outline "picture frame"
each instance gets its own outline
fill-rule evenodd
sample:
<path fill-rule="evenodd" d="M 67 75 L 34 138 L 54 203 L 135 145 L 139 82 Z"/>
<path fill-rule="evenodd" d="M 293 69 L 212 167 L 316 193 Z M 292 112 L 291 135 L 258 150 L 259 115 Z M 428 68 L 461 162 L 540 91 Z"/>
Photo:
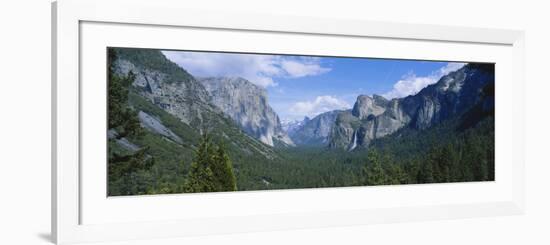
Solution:
<path fill-rule="evenodd" d="M 59 0 L 52 5 L 52 238 L 58 244 L 85 242 L 164 238 L 170 237 L 350 225 L 387 223 L 522 214 L 525 206 L 524 189 L 524 35 L 523 31 L 350 20 L 340 20 L 292 16 L 275 16 L 250 13 L 218 12 L 188 9 L 183 2 L 167 0 L 152 1 L 142 0 L 127 1 L 119 0 Z M 290 190 L 269 192 L 229 193 L 222 194 L 150 196 L 118 199 L 113 202 L 91 200 L 89 193 L 106 191 L 88 183 L 91 169 L 81 163 L 89 155 L 81 154 L 89 145 L 82 145 L 83 128 L 90 124 L 84 115 L 82 101 L 89 91 L 81 83 L 87 75 L 82 72 L 90 63 L 82 56 L 85 46 L 93 42 L 94 38 L 89 39 L 90 30 L 108 30 L 110 25 L 116 30 L 137 29 L 163 29 L 162 33 L 171 33 L 179 29 L 226 33 L 235 32 L 253 34 L 303 36 L 361 40 L 366 39 L 382 42 L 435 42 L 443 49 L 446 45 L 469 44 L 485 47 L 500 47 L 507 68 L 497 80 L 502 79 L 506 91 L 497 89 L 497 104 L 511 99 L 509 91 L 514 91 L 514 103 L 506 108 L 510 121 L 506 124 L 497 124 L 497 142 L 507 142 L 501 157 L 496 159 L 509 161 L 503 178 L 496 178 L 495 183 L 479 186 L 475 184 L 469 185 L 390 186 L 382 187 L 329 188 L 324 190 Z M 368 207 L 361 202 L 354 206 L 336 202 L 317 208 L 284 202 L 305 196 L 319 198 L 313 200 L 348 198 L 359 192 L 383 199 Z M 225 202 L 239 204 L 235 199 L 245 200 L 252 204 L 264 204 L 270 207 L 251 209 L 255 212 L 235 211 L 224 215 L 221 211 L 207 216 L 203 211 L 208 208 L 203 204 Z M 458 191 L 473 192 L 472 196 L 465 195 L 443 200 L 420 200 L 440 193 Z M 139 219 L 127 219 L 131 212 L 156 205 L 168 208 L 144 215 Z M 194 203 L 190 210 L 195 216 L 174 216 L 174 210 L 185 207 L 185 203 Z M 118 215 L 105 209 L 112 204 L 130 211 Z M 106 45 L 107 36 L 99 36 L 99 45 Z M 148 46 L 155 46 L 155 38 L 148 38 Z M 497 189 L 497 195 L 482 198 Z M 96 220 L 86 222 L 89 216 L 98 216 Z M 145 45 L 136 41 L 127 45 Z M 181 45 L 174 43 L 165 43 L 162 45 Z M 99 207 L 88 213 L 94 206 Z M 429 60 L 430 54 L 423 57 Z M 396 48 L 396 52 L 405 52 Z"/>

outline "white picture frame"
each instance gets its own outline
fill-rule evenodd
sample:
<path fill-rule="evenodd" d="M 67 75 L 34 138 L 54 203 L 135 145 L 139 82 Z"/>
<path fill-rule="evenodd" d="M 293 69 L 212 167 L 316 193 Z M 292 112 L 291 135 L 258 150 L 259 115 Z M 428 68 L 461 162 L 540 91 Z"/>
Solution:
<path fill-rule="evenodd" d="M 58 244 L 85 242 L 161 238 L 181 236 L 320 227 L 344 225 L 369 224 L 520 214 L 524 212 L 524 75 L 524 35 L 522 31 L 365 21 L 327 19 L 292 16 L 272 16 L 249 13 L 200 11 L 186 8 L 186 4 L 180 1 L 164 0 L 151 1 L 145 0 L 63 0 L 52 3 L 52 221 L 52 238 Z M 257 198 L 291 198 L 322 196 L 346 198 L 344 193 L 355 195 L 359 193 L 386 196 L 390 193 L 401 195 L 416 192 L 431 195 L 460 189 L 464 192 L 474 191 L 479 197 L 498 189 L 500 193 L 489 198 L 473 198 L 460 201 L 449 199 L 445 202 L 402 201 L 399 197 L 370 206 L 352 206 L 335 203 L 329 207 L 310 210 L 266 208 L 255 213 L 236 212 L 232 215 L 202 215 L 169 219 L 161 213 L 151 213 L 142 219 L 133 220 L 123 217 L 83 222 L 84 209 L 99 202 L 87 202 L 82 179 L 88 172 L 82 166 L 82 93 L 81 82 L 84 78 L 80 70 L 85 69 L 83 62 L 83 25 L 96 24 L 121 25 L 148 28 L 158 27 L 179 29 L 208 30 L 215 32 L 237 32 L 294 35 L 356 39 L 366 38 L 384 41 L 436 42 L 442 47 L 460 44 L 482 45 L 499 47 L 507 53 L 500 58 L 506 65 L 506 91 L 514 91 L 514 102 L 507 109 L 510 122 L 501 126 L 497 123 L 497 142 L 510 142 L 503 158 L 510 162 L 503 182 L 496 179 L 496 185 L 469 185 L 395 186 L 378 189 L 347 188 L 330 188 L 323 190 L 295 190 L 238 194 L 202 194 L 203 202 L 209 198 L 214 202 L 243 198 L 250 200 Z M 124 205 L 148 202 L 173 208 L 182 203 L 183 195 L 165 195 L 160 197 L 139 197 L 117 204 Z M 510 94 L 501 89 L 500 96 L 497 87 L 497 103 L 511 99 Z M 173 45 L 168 43 L 155 47 L 155 40 L 150 40 L 147 47 L 154 48 L 170 48 L 162 45 Z M 157 220 L 150 218 L 156 215 L 162 217 Z M 497 69 L 497 82 L 501 79 Z"/>

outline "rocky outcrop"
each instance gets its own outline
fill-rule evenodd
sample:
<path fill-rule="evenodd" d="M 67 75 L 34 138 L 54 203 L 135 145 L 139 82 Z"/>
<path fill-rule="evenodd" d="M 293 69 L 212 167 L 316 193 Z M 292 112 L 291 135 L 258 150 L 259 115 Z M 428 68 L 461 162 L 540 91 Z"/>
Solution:
<path fill-rule="evenodd" d="M 372 97 L 365 95 L 360 95 L 357 99 L 352 110 L 352 114 L 360 119 L 366 119 L 369 115 L 377 116 L 383 113 L 386 109 L 388 102 L 383 96 L 375 95 Z"/>
<path fill-rule="evenodd" d="M 336 110 L 323 113 L 317 116 L 312 119 L 306 117 L 296 128 L 290 129 L 287 131 L 290 137 L 296 145 L 328 145 L 330 133 L 335 121 L 337 116 L 343 111 Z"/>
<path fill-rule="evenodd" d="M 141 126 L 149 130 L 154 133 L 161 135 L 173 141 L 181 144 L 183 140 L 168 128 L 162 124 L 161 120 L 142 111 L 139 111 L 138 116 Z"/>
<path fill-rule="evenodd" d="M 360 95 L 352 110 L 340 113 L 334 123 L 330 133 L 329 146 L 333 148 L 345 148 L 349 150 L 353 150 L 359 146 L 367 146 L 374 139 L 385 136 L 394 132 L 406 125 L 411 119 L 409 115 L 403 111 L 399 99 L 394 99 L 389 101 L 382 97 L 377 95 L 370 96 Z"/>
<path fill-rule="evenodd" d="M 281 125 L 283 130 L 287 132 L 287 133 L 292 139 L 291 135 L 304 126 L 310 119 L 309 117 L 305 116 L 303 120 L 281 120 Z"/>
<path fill-rule="evenodd" d="M 107 133 L 108 138 L 109 140 L 113 140 L 119 145 L 127 150 L 131 152 L 135 152 L 139 150 L 141 148 L 131 142 L 126 138 L 125 137 L 121 137 L 115 129 L 109 129 Z"/>
<path fill-rule="evenodd" d="M 236 122 L 246 133 L 268 145 L 273 146 L 277 143 L 293 146 L 294 144 L 287 134 L 282 128 L 279 117 L 269 105 L 266 90 L 240 77 L 212 77 L 208 78 L 201 78 L 200 81 L 208 92 L 212 103 L 217 107 L 225 114 Z"/>
<path fill-rule="evenodd" d="M 354 135 L 357 129 L 361 124 L 361 120 L 353 115 L 350 110 L 338 113 L 337 117 L 329 135 L 329 146 L 332 148 L 350 148 L 354 141 Z M 361 142 L 358 143 L 361 144 Z"/>
<path fill-rule="evenodd" d="M 484 89 L 494 85 L 494 66 L 489 64 L 470 64 L 441 78 L 438 82 L 423 89 L 415 95 L 389 101 L 380 96 L 375 95 L 371 97 L 364 95 L 360 95 L 352 110 L 340 113 L 337 117 L 331 131 L 329 146 L 335 148 L 344 148 L 351 150 L 359 146 L 366 147 L 373 140 L 390 134 L 406 126 L 421 130 L 430 127 L 454 116 L 460 115 L 471 109 L 477 104 L 481 104 L 485 107 L 494 107 L 494 97 L 484 97 Z M 491 110 L 484 107 L 484 111 Z"/>
<path fill-rule="evenodd" d="M 185 80 L 170 83 L 166 82 L 167 77 L 171 75 L 158 70 L 138 66 L 134 62 L 127 60 L 123 56 L 115 61 L 115 74 L 122 75 L 126 75 L 131 72 L 136 76 L 133 85 L 139 91 L 140 95 L 159 107 L 180 119 L 184 123 L 194 126 L 200 125 L 207 116 L 206 114 L 217 110 L 209 102 L 209 97 L 207 92 L 202 85 L 202 84 L 194 79 Z"/>

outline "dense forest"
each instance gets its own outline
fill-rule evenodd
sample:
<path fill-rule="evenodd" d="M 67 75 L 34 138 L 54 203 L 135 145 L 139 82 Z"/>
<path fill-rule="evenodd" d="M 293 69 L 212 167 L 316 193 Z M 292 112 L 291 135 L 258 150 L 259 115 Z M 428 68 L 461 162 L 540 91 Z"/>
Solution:
<path fill-rule="evenodd" d="M 187 124 L 140 95 L 139 89 L 131 85 L 136 78 L 135 74 L 120 75 L 115 73 L 113 62 L 116 58 L 116 52 L 109 52 L 108 97 L 108 191 L 110 196 L 124 195 L 230 191 L 326 187 L 359 186 L 480 181 L 494 181 L 494 110 L 486 113 L 476 106 L 466 112 L 449 118 L 434 126 L 424 129 L 404 127 L 389 135 L 375 140 L 367 146 L 350 151 L 325 147 L 268 147 L 247 136 L 226 117 L 217 117 L 200 129 Z M 141 125 L 138 115 L 141 111 L 153 115 L 182 140 L 176 142 L 146 129 Z M 486 94 L 492 96 L 495 88 L 486 88 Z M 178 76 L 188 79 L 187 75 L 180 72 Z M 250 152 L 244 145 L 258 152 Z"/>

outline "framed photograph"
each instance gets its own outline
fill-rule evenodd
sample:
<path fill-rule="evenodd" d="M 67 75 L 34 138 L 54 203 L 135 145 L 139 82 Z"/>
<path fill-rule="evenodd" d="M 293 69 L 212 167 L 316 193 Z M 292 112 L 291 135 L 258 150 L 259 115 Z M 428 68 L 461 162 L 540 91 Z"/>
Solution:
<path fill-rule="evenodd" d="M 281 16 L 256 15 L 252 13 L 210 12 L 187 9 L 184 3 L 166 0 L 154 1 L 138 0 L 129 5 L 122 1 L 63 0 L 53 3 L 52 140 L 52 234 L 57 243 L 127 240 L 271 230 L 521 214 L 524 209 L 523 72 L 523 31 Z"/>

